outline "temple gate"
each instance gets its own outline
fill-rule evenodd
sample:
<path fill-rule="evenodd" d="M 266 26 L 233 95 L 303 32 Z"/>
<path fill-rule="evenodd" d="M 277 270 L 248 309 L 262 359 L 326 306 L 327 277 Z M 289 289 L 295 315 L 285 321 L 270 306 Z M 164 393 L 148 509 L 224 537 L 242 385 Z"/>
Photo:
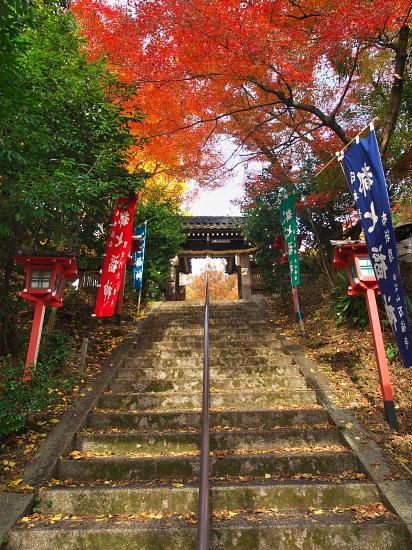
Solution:
<path fill-rule="evenodd" d="M 225 271 L 228 275 L 237 274 L 238 280 L 238 295 L 240 299 L 250 299 L 255 294 L 262 294 L 259 273 L 251 261 L 251 257 L 258 249 L 252 246 L 243 236 L 243 217 L 188 216 L 182 218 L 183 233 L 187 235 L 187 239 L 181 251 L 172 263 L 172 272 L 166 295 L 166 300 L 185 300 L 185 288 L 180 285 L 180 274 L 190 274 L 192 270 L 192 258 L 221 258 L 226 262 Z"/>

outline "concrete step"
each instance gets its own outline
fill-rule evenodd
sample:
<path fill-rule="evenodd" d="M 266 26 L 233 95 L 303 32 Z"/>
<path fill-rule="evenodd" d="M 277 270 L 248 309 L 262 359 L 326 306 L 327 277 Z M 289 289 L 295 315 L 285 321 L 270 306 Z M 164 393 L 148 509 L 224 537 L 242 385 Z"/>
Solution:
<path fill-rule="evenodd" d="M 190 347 L 199 345 L 203 346 L 203 331 L 198 331 L 200 334 L 194 334 L 186 335 L 182 333 L 178 335 L 172 334 L 168 331 L 151 332 L 143 335 L 138 338 L 136 344 L 137 348 L 166 346 L 169 345 L 181 344 L 185 347 Z M 273 341 L 278 341 L 277 335 L 270 332 L 261 333 L 257 339 L 256 334 L 245 334 L 244 332 L 236 334 L 215 331 L 209 334 L 210 347 L 225 347 L 224 343 L 238 345 L 244 344 L 249 346 L 254 345 L 258 341 L 265 345 Z"/>
<path fill-rule="evenodd" d="M 116 379 L 109 384 L 109 391 L 117 393 L 130 392 L 137 393 L 175 391 L 177 392 L 192 391 L 202 391 L 203 382 L 199 371 L 199 379 L 181 379 L 177 381 L 173 379 L 138 379 L 128 378 Z M 230 391 L 243 389 L 248 390 L 257 390 L 285 388 L 298 389 L 306 387 L 304 378 L 301 376 L 283 376 L 269 373 L 265 376 L 257 378 L 212 378 L 210 385 L 211 391 L 220 390 L 225 390 Z"/>
<path fill-rule="evenodd" d="M 168 514 L 173 513 L 185 514 L 197 513 L 198 499 L 198 485 L 192 482 L 166 483 L 162 486 L 129 485 L 120 487 L 116 486 L 100 485 L 92 487 L 69 487 L 61 486 L 49 488 L 41 493 L 40 514 L 58 514 L 80 516 L 96 515 L 96 509 L 100 515 L 122 515 L 150 513 Z M 374 484 L 351 480 L 338 483 L 328 482 L 315 483 L 302 480 L 268 481 L 264 483 L 260 479 L 235 484 L 227 483 L 211 482 L 210 493 L 210 511 L 249 509 L 300 509 L 304 508 L 327 509 L 366 505 L 380 501 L 378 492 Z"/>
<path fill-rule="evenodd" d="M 190 409 L 201 407 L 202 392 L 159 392 L 155 393 L 127 394 L 107 393 L 100 396 L 97 405 L 99 409 L 153 410 Z M 316 395 L 312 390 L 306 389 L 297 390 L 279 389 L 280 390 L 256 391 L 242 391 L 211 393 L 210 398 L 210 404 L 211 408 L 222 407 L 233 407 L 238 408 L 247 407 L 253 404 L 254 407 L 286 406 L 291 405 L 300 406 L 316 404 Z"/>
<path fill-rule="evenodd" d="M 83 452 L 104 453 L 113 452 L 117 454 L 128 453 L 147 453 L 152 454 L 193 452 L 200 450 L 200 432 L 185 430 L 180 432 L 171 431 L 167 432 L 109 433 L 81 433 L 77 435 L 75 449 Z M 283 428 L 270 430 L 237 430 L 233 431 L 221 430 L 210 433 L 210 450 L 254 450 L 259 451 L 271 449 L 331 447 L 342 444 L 339 431 L 335 429 L 320 428 L 316 429 Z"/>
<path fill-rule="evenodd" d="M 181 367 L 175 367 L 165 366 L 160 363 L 157 365 L 152 361 L 144 361 L 134 360 L 131 364 L 127 360 L 125 368 L 118 368 L 117 373 L 117 379 L 171 379 L 201 379 L 202 375 L 202 368 L 197 361 L 192 366 L 185 361 Z M 299 376 L 299 366 L 290 364 L 283 365 L 253 366 L 243 366 L 225 367 L 213 366 L 213 361 L 210 370 L 210 380 L 232 377 L 239 379 L 244 379 L 248 377 L 254 377 L 258 378 L 275 375 L 280 376 Z M 227 364 L 228 360 L 224 362 Z"/>
<path fill-rule="evenodd" d="M 213 299 L 209 301 L 210 307 L 222 307 L 226 308 L 237 307 L 252 307 L 256 308 L 262 301 L 260 298 L 255 297 L 252 299 L 239 299 L 223 300 L 221 299 L 217 300 Z M 182 301 L 181 302 L 171 301 L 170 302 L 166 301 L 162 303 L 161 308 L 167 310 L 176 310 L 195 307 L 204 307 L 204 299 L 200 300 Z M 263 300 L 263 305 L 266 303 Z"/>
<path fill-rule="evenodd" d="M 219 330 L 223 332 L 228 332 L 233 329 L 237 332 L 241 329 L 245 331 L 245 332 L 258 330 L 267 331 L 272 328 L 266 320 L 258 318 L 248 320 L 230 316 L 225 319 L 210 320 L 209 325 L 210 329 Z M 176 320 L 159 320 L 156 324 L 156 328 L 159 330 L 172 330 L 175 328 L 181 331 L 191 327 L 192 328 L 203 329 L 204 325 L 204 321 L 195 319 L 187 319 L 185 323 L 182 319 L 177 318 Z"/>
<path fill-rule="evenodd" d="M 130 457 L 123 455 L 108 457 L 96 457 L 91 455 L 86 458 L 78 458 L 79 455 L 72 455 L 77 458 L 69 458 L 60 460 L 57 471 L 57 479 L 88 483 L 98 480 L 127 481 L 173 480 L 198 478 L 200 470 L 200 455 L 140 457 Z M 351 470 L 356 472 L 357 466 L 356 456 L 350 451 L 299 452 L 298 449 L 294 452 L 274 452 L 231 454 L 222 452 L 210 457 L 210 477 L 241 476 L 281 476 L 312 474 L 333 474 L 338 475 Z"/>
<path fill-rule="evenodd" d="M 187 339 L 183 341 L 179 338 L 174 337 L 174 340 L 168 340 L 164 339 L 160 341 L 139 341 L 136 346 L 135 352 L 136 351 L 149 349 L 163 351 L 169 348 L 173 350 L 181 350 L 185 351 L 190 349 L 194 350 L 203 349 L 203 340 L 198 337 L 193 337 L 191 341 Z M 231 349 L 234 347 L 237 349 L 252 349 L 256 347 L 256 340 L 252 336 L 246 341 L 243 337 L 235 340 L 234 339 L 222 338 L 219 340 L 214 340 L 210 342 L 209 350 L 226 349 Z M 258 339 L 259 347 L 272 348 L 281 349 L 281 343 L 279 339 L 273 338 L 268 338 L 264 340 L 260 338 Z"/>
<path fill-rule="evenodd" d="M 227 510 L 211 522 L 210 535 L 210 547 L 214 550 L 248 550 L 252 548 L 280 550 L 315 550 L 337 548 L 341 550 L 398 550 L 411 548 L 405 526 L 395 519 L 377 519 L 362 523 L 357 522 L 355 513 L 349 512 L 339 513 L 325 512 L 321 515 L 307 514 L 303 512 L 285 513 L 281 511 L 253 514 L 253 510 L 241 513 L 230 517 Z M 133 516 L 130 518 L 103 518 L 97 521 L 80 518 L 76 519 L 67 519 L 52 523 L 43 526 L 41 521 L 23 525 L 21 529 L 15 529 L 10 534 L 7 550 L 57 550 L 89 549 L 94 550 L 128 550 L 135 547 L 144 550 L 166 549 L 171 550 L 196 550 L 196 522 L 192 516 L 157 518 Z"/>
<path fill-rule="evenodd" d="M 329 424 L 328 412 L 317 403 L 315 392 L 309 389 L 291 357 L 283 354 L 272 323 L 262 316 L 255 302 L 214 303 L 210 327 L 211 343 L 210 482 L 210 548 L 214 550 L 329 550 L 334 547 L 345 550 L 411 550 L 406 526 L 384 508 L 376 485 L 368 482 L 360 470 L 357 456 L 345 447 L 342 432 Z M 200 419 L 202 366 L 203 304 L 162 304 L 144 333 L 136 336 L 136 348 L 117 371 L 107 393 L 99 396 L 97 408 L 87 415 L 87 427 L 73 438 L 73 451 L 60 460 L 48 487 L 40 491 L 35 513 L 10 532 L 6 550 L 90 549 L 195 550 L 200 462 Z"/>
<path fill-rule="evenodd" d="M 222 358 L 229 357 L 233 358 L 256 357 L 276 357 L 283 356 L 279 342 L 267 347 L 237 347 L 229 346 L 218 348 L 210 347 L 209 354 L 211 358 Z M 173 358 L 204 358 L 204 351 L 200 346 L 196 349 L 189 347 L 176 346 L 169 349 L 165 348 L 155 349 L 144 349 L 138 348 L 131 352 L 130 357 L 135 358 L 160 358 L 164 359 Z"/>
<path fill-rule="evenodd" d="M 209 322 L 222 321 L 232 318 L 237 318 L 246 321 L 263 321 L 261 320 L 269 321 L 263 312 L 250 308 L 245 311 L 241 308 L 233 308 L 229 310 L 212 308 L 209 308 Z M 182 311 L 181 313 L 169 312 L 171 313 L 160 312 L 157 317 L 157 320 L 164 323 L 171 322 L 176 322 L 183 324 L 188 320 L 193 319 L 200 323 L 204 323 L 204 308 L 199 308 L 201 309 Z"/>
<path fill-rule="evenodd" d="M 278 410 L 274 409 L 258 409 L 251 407 L 246 410 L 233 410 L 211 411 L 210 416 L 210 424 L 211 428 L 219 427 L 253 429 L 265 429 L 280 426 L 313 426 L 327 423 L 329 419 L 326 410 L 318 406 L 309 408 L 283 408 Z M 97 430 L 104 430 L 110 428 L 116 428 L 122 430 L 175 430 L 193 428 L 200 429 L 200 411 L 177 411 L 137 412 L 128 411 L 116 412 L 102 412 L 94 411 L 88 415 L 87 428 Z"/>
<path fill-rule="evenodd" d="M 225 325 L 218 325 L 214 324 L 210 325 L 209 335 L 211 339 L 222 337 L 228 337 L 229 334 L 232 338 L 253 337 L 264 337 L 268 335 L 276 336 L 272 326 L 253 327 L 253 329 L 248 325 L 241 326 L 238 322 L 234 326 L 230 327 L 230 330 L 225 330 Z M 147 329 L 136 338 L 141 338 L 153 336 L 157 337 L 166 335 L 169 337 L 182 337 L 186 336 L 191 337 L 195 336 L 199 337 L 203 337 L 204 331 L 203 325 L 199 326 L 192 324 L 188 324 L 188 326 L 183 326 L 179 325 L 162 327 L 158 325 L 154 325 Z"/>
<path fill-rule="evenodd" d="M 209 328 L 228 333 L 233 328 L 241 327 L 245 332 L 257 330 L 272 331 L 275 327 L 275 323 L 268 322 L 264 317 L 248 315 L 246 318 L 230 314 L 226 316 L 211 318 L 209 320 Z M 165 330 L 173 330 L 175 329 L 182 330 L 190 327 L 200 329 L 204 329 L 204 316 L 195 317 L 189 316 L 184 318 L 168 319 L 163 318 L 156 322 L 156 330 L 160 331 Z"/>
<path fill-rule="evenodd" d="M 235 357 L 227 356 L 223 358 L 213 357 L 210 358 L 210 367 L 215 368 L 219 367 L 222 372 L 236 370 L 236 372 L 242 368 L 247 372 L 254 374 L 255 369 L 264 368 L 274 368 L 279 373 L 279 368 L 287 368 L 292 365 L 292 357 L 284 355 L 276 355 L 268 356 Z M 140 367 L 161 369 L 183 367 L 197 367 L 202 368 L 203 364 L 203 357 L 184 357 L 170 358 L 148 357 L 128 357 L 124 359 L 124 367 L 128 368 L 133 367 Z"/>

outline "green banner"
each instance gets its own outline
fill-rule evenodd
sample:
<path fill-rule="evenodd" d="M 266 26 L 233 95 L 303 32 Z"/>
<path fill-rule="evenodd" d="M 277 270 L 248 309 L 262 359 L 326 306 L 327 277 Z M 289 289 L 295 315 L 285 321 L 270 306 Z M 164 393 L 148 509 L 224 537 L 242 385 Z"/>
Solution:
<path fill-rule="evenodd" d="M 282 226 L 285 239 L 286 248 L 286 252 L 288 256 L 290 270 L 290 274 L 292 287 L 300 284 L 300 266 L 297 245 L 297 225 L 295 207 L 295 196 L 291 195 L 280 203 L 279 207 Z"/>

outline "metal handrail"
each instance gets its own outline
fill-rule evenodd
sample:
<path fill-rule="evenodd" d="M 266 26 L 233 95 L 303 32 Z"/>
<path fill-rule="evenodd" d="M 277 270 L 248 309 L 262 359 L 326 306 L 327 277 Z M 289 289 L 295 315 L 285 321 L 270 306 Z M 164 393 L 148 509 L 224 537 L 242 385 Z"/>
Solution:
<path fill-rule="evenodd" d="M 203 377 L 203 391 L 201 421 L 201 458 L 200 471 L 199 494 L 198 516 L 197 539 L 197 550 L 208 550 L 209 546 L 209 456 L 210 452 L 209 431 L 209 331 L 209 281 L 206 275 L 205 300 L 204 331 L 204 354 Z"/>

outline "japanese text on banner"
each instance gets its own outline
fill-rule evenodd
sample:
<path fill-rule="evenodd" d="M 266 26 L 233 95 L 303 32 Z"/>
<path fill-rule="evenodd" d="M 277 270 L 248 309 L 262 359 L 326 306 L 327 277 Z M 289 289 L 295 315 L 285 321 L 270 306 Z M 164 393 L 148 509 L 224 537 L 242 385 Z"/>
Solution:
<path fill-rule="evenodd" d="M 140 251 L 133 252 L 132 256 L 133 268 L 133 276 L 132 289 L 142 291 L 144 262 L 145 252 L 146 237 L 147 221 L 145 223 L 136 228 L 133 233 L 134 236 L 140 237 Z"/>
<path fill-rule="evenodd" d="M 374 131 L 371 131 L 368 138 L 361 139 L 350 147 L 344 154 L 343 161 L 345 170 L 365 236 L 366 243 L 380 291 L 382 295 L 387 315 L 405 367 L 412 367 L 412 339 L 400 272 L 388 194 L 379 151 Z"/>
<path fill-rule="evenodd" d="M 281 221 L 285 238 L 286 252 L 288 256 L 291 281 L 292 287 L 300 284 L 300 266 L 297 245 L 297 226 L 295 208 L 295 196 L 292 195 L 282 201 L 279 206 Z"/>
<path fill-rule="evenodd" d="M 113 316 L 118 295 L 124 276 L 126 262 L 130 256 L 133 222 L 134 214 L 136 206 L 137 196 L 130 198 L 118 198 L 115 204 L 105 256 L 100 281 L 100 285 L 97 296 L 94 315 L 98 317 Z"/>

